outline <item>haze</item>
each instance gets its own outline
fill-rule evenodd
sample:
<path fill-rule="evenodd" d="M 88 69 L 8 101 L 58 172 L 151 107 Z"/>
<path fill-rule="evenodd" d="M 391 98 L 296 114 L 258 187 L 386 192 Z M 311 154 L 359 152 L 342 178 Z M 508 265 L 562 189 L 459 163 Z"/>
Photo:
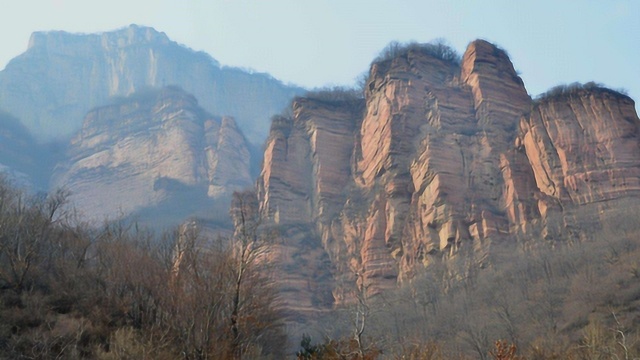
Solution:
<path fill-rule="evenodd" d="M 28 2 L 2 8 L 0 76 L 0 359 L 239 359 L 596 359 L 640 359 L 640 123 L 634 102 L 619 89 L 640 100 L 638 58 L 640 0 L 536 2 L 494 1 L 419 2 L 410 0 L 137 1 L 58 0 Z M 424 42 L 446 38 L 458 53 L 440 42 L 386 46 L 391 40 Z M 308 91 L 301 88 L 357 84 L 361 87 Z"/>
<path fill-rule="evenodd" d="M 236 1 L 136 1 L 31 0 L 10 3 L 0 15 L 1 42 L 0 67 L 25 50 L 32 31 L 63 30 L 73 32 L 99 32 L 112 30 L 132 23 L 151 26 L 193 49 L 206 51 L 224 65 L 244 67 L 268 73 L 283 81 L 307 87 L 334 85 L 350 85 L 359 74 L 367 70 L 371 59 L 391 40 L 425 42 L 438 38 L 446 38 L 460 53 L 474 38 L 484 38 L 506 48 L 533 96 L 561 83 L 597 81 L 613 88 L 624 88 L 634 100 L 640 98 L 640 69 L 635 62 L 640 56 L 640 2 L 631 0 L 566 2 L 546 1 L 515 2 L 511 1 L 394 1 L 386 0 L 364 1 L 301 1 L 297 0 L 255 1 L 246 0 Z"/>

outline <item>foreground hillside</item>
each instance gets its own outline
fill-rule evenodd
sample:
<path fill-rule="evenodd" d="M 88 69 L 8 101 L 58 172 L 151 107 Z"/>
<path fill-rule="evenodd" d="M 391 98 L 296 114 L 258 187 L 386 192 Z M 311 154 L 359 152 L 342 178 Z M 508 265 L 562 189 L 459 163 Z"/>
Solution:
<path fill-rule="evenodd" d="M 247 193 L 237 194 L 234 203 L 237 232 L 233 237 L 215 238 L 192 222 L 159 236 L 139 229 L 135 224 L 111 223 L 97 229 L 88 227 L 64 210 L 65 195 L 59 192 L 46 198 L 26 196 L 2 180 L 0 188 L 0 359 L 279 359 L 288 358 L 309 359 L 628 359 L 639 357 L 640 282 L 638 232 L 622 227 L 595 234 L 594 240 L 534 247 L 510 246 L 491 258 L 492 266 L 472 269 L 462 277 L 445 266 L 432 266 L 394 290 L 368 297 L 366 287 L 354 288 L 355 299 L 347 305 L 323 312 L 319 318 L 309 318 L 303 327 L 292 326 L 292 308 L 283 301 L 280 278 L 274 268 L 281 264 L 265 261 L 279 241 L 274 236 L 258 237 L 255 230 L 259 220 L 251 210 L 254 202 Z"/>
<path fill-rule="evenodd" d="M 120 222 L 106 224 L 99 228 L 89 226 L 67 210 L 65 192 L 60 192 L 44 197 L 26 195 L 0 177 L 0 359 L 215 359 L 234 358 L 238 352 L 251 359 L 267 355 L 283 358 L 286 340 L 281 312 L 264 266 L 238 258 L 234 250 L 244 241 L 240 237 L 216 239 L 192 225 L 186 225 L 160 235 L 142 230 L 136 224 Z"/>

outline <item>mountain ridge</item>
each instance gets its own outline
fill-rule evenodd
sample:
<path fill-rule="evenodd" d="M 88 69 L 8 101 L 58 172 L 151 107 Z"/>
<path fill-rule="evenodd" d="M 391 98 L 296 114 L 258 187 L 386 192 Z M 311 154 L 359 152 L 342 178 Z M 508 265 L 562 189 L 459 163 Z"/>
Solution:
<path fill-rule="evenodd" d="M 20 119 L 38 139 L 43 140 L 70 136 L 79 128 L 84 114 L 92 108 L 104 104 L 113 96 L 125 96 L 147 87 L 180 86 L 197 97 L 203 107 L 211 113 L 228 115 L 235 117 L 252 142 L 260 143 L 267 133 L 269 116 L 280 111 L 293 95 L 301 93 L 303 89 L 286 85 L 267 74 L 245 72 L 237 68 L 223 67 L 207 53 L 193 50 L 170 40 L 166 34 L 149 27 L 131 25 L 117 30 L 95 34 L 75 34 L 62 31 L 36 32 L 31 37 L 27 51 L 11 60 L 0 74 L 0 108 Z"/>
<path fill-rule="evenodd" d="M 302 97 L 295 99 L 289 114 L 274 120 L 266 146 L 263 167 L 256 190 L 263 222 L 287 233 L 279 247 L 282 254 L 294 254 L 300 248 L 311 249 L 304 261 L 292 266 L 284 255 L 275 262 L 289 264 L 282 278 L 285 283 L 305 283 L 299 274 L 326 265 L 325 258 L 331 259 L 332 276 L 316 286 L 317 291 L 287 286 L 286 300 L 296 308 L 312 310 L 315 296 L 326 299 L 328 290 L 335 306 L 354 300 L 353 289 L 363 285 L 371 295 L 393 288 L 436 264 L 442 264 L 461 277 L 473 268 L 488 266 L 494 253 L 507 245 L 589 238 L 623 217 L 629 201 L 640 196 L 637 182 L 640 177 L 640 150 L 638 135 L 640 127 L 633 100 L 621 93 L 588 84 L 553 91 L 545 98 L 531 99 L 505 51 L 483 39 L 470 43 L 459 64 L 448 52 L 432 51 L 435 45 L 411 45 L 406 48 L 391 49 L 391 55 L 373 62 L 365 88 L 364 100 L 351 102 L 322 103 Z"/>

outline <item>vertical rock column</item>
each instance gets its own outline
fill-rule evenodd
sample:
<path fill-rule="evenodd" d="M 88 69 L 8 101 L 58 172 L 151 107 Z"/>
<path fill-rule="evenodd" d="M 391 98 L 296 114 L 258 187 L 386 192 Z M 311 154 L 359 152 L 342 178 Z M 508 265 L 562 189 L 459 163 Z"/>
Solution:
<path fill-rule="evenodd" d="M 399 261 L 404 251 L 402 241 L 415 188 L 417 184 L 413 175 L 414 162 L 420 149 L 424 148 L 423 141 L 440 125 L 428 120 L 439 118 L 433 114 L 438 102 L 434 94 L 451 82 L 458 69 L 457 65 L 419 51 L 408 51 L 405 55 L 373 64 L 366 91 L 367 110 L 360 130 L 361 148 L 357 166 L 356 182 L 370 193 L 374 193 L 368 212 L 361 248 L 362 272 L 365 280 L 380 288 L 395 286 Z"/>
<path fill-rule="evenodd" d="M 529 198 L 534 190 L 526 180 L 530 174 L 523 174 L 520 165 L 525 163 L 518 157 L 522 154 L 513 150 L 516 138 L 517 126 L 522 115 L 529 111 L 531 102 L 523 83 L 505 52 L 494 45 L 482 40 L 476 40 L 469 45 L 463 57 L 461 78 L 472 91 L 476 116 L 478 132 L 475 139 L 477 150 L 470 174 L 473 185 L 471 191 L 479 195 L 476 199 L 478 205 L 472 210 L 479 235 L 486 237 L 494 230 L 506 234 L 509 230 L 506 223 L 496 219 L 503 218 L 505 210 L 512 225 L 522 222 L 521 214 L 530 212 L 530 203 L 519 198 Z"/>

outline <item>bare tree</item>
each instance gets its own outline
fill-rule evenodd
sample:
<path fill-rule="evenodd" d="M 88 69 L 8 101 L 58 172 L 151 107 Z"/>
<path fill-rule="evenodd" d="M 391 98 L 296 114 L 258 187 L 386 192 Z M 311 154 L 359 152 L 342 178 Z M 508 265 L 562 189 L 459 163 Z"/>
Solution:
<path fill-rule="evenodd" d="M 232 255 L 231 264 L 233 286 L 231 311 L 229 319 L 231 334 L 231 353 L 234 359 L 241 359 L 249 339 L 242 339 L 243 332 L 247 338 L 247 329 L 242 329 L 242 318 L 246 319 L 248 314 L 242 314 L 243 310 L 248 311 L 250 307 L 258 304 L 252 302 L 256 294 L 250 292 L 259 292 L 258 282 L 262 282 L 261 287 L 272 287 L 272 282 L 260 272 L 267 269 L 268 257 L 274 238 L 260 231 L 261 219 L 259 214 L 256 194 L 250 191 L 234 192 L 231 208 L 231 214 L 235 227 L 235 231 L 231 241 L 231 247 Z M 270 293 L 271 300 L 275 300 L 274 293 Z"/>

